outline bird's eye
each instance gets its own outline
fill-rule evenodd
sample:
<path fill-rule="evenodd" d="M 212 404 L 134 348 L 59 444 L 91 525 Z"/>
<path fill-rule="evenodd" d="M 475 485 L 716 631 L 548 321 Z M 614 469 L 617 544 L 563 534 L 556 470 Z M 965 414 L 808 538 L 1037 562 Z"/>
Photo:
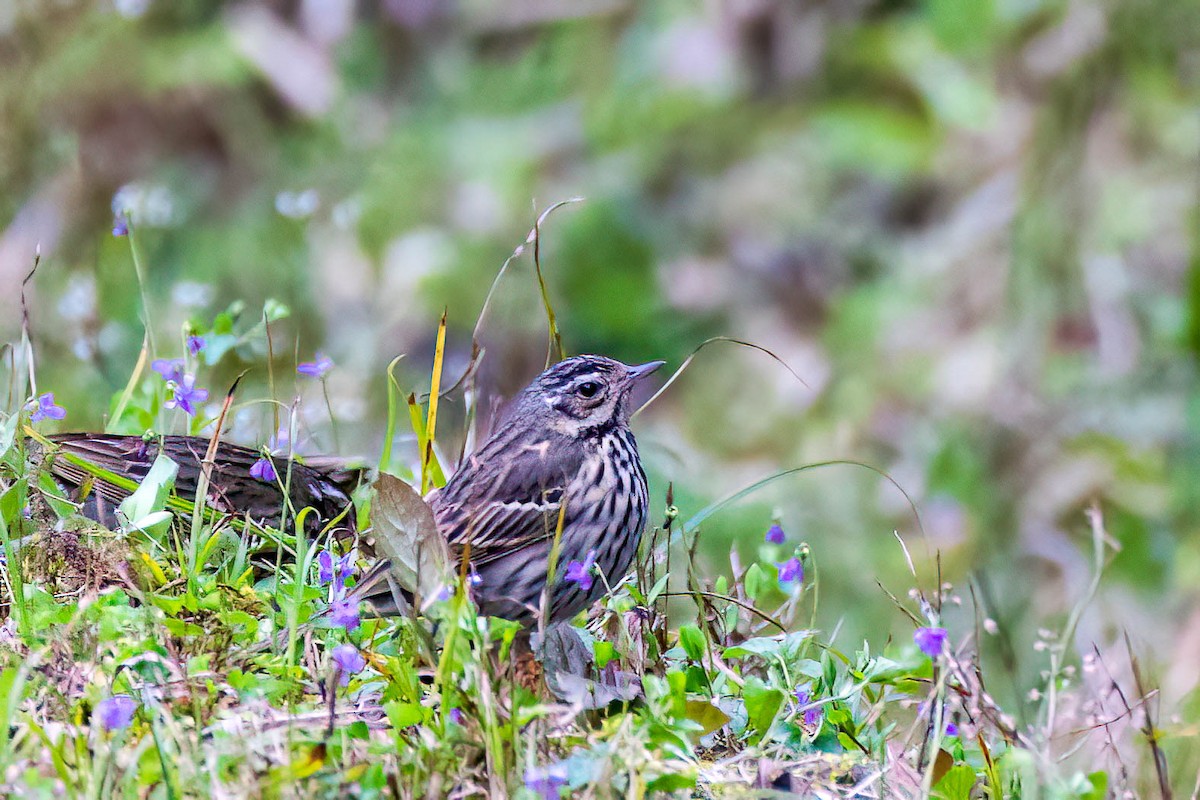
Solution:
<path fill-rule="evenodd" d="M 592 398 L 598 393 L 601 387 L 599 383 L 592 381 L 588 381 L 581 384 L 576 388 L 579 395 L 585 398 Z"/>

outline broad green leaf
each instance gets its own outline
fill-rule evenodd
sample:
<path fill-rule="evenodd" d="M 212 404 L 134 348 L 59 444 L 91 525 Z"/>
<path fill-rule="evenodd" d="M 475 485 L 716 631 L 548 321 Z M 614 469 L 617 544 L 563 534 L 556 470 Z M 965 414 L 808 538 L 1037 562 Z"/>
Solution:
<path fill-rule="evenodd" d="M 662 775 L 651 780 L 646 785 L 647 790 L 651 792 L 671 792 L 696 787 L 696 775 L 683 772 L 673 772 Z"/>
<path fill-rule="evenodd" d="M 710 702 L 698 700 L 687 700 L 686 705 L 686 718 L 701 726 L 700 737 L 706 736 L 718 730 L 729 722 L 730 718 L 725 712 Z"/>
<path fill-rule="evenodd" d="M 760 566 L 756 563 L 751 565 L 747 571 L 744 580 L 746 594 L 752 601 L 756 601 L 764 588 L 768 583 L 764 572 Z"/>
<path fill-rule="evenodd" d="M 164 511 L 168 498 L 171 494 L 178 471 L 178 464 L 167 456 L 160 453 L 156 458 L 149 471 L 136 490 L 120 504 L 119 509 L 124 519 L 131 521 L 127 528 L 159 533 L 171 519 L 171 513 Z"/>
<path fill-rule="evenodd" d="M 949 769 L 941 779 L 934 787 L 935 796 L 948 800 L 970 800 L 972 790 L 977 782 L 977 776 L 974 768 L 960 764 Z"/>
<path fill-rule="evenodd" d="M 680 627 L 679 636 L 680 644 L 690 659 L 697 661 L 702 660 L 706 647 L 706 640 L 704 634 L 697 626 L 688 624 Z"/>
<path fill-rule="evenodd" d="M 1088 775 L 1086 779 L 1090 788 L 1079 795 L 1080 800 L 1103 800 L 1107 797 L 1108 777 L 1106 773 L 1102 771 L 1097 771 Z"/>
<path fill-rule="evenodd" d="M 616 652 L 612 643 L 604 640 L 596 640 L 593 644 L 593 652 L 595 661 L 597 668 L 602 669 L 612 660 L 616 657 Z"/>
<path fill-rule="evenodd" d="M 769 730 L 784 700 L 784 693 L 779 689 L 767 686 L 758 676 L 753 676 L 747 679 L 742 692 L 748 718 L 748 726 L 752 727 L 757 733 L 759 738 Z"/>
<path fill-rule="evenodd" d="M 778 636 L 753 638 L 739 644 L 726 648 L 723 654 L 725 658 L 743 658 L 749 656 L 756 656 L 764 658 L 781 657 L 786 657 L 795 653 L 795 648 L 813 635 L 811 631 L 800 631 Z"/>

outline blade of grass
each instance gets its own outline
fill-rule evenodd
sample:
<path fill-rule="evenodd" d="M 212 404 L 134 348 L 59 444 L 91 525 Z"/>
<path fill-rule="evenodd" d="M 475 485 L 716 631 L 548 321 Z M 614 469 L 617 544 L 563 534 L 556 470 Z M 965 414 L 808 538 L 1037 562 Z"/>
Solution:
<path fill-rule="evenodd" d="M 201 469 L 197 481 L 188 546 L 188 572 L 187 579 L 189 592 L 198 593 L 201 550 L 205 542 L 201 542 L 208 490 L 210 483 L 220 436 L 227 413 L 232 404 L 237 387 L 245 373 L 243 372 L 235 380 L 226 394 L 204 457 L 201 462 Z"/>
<path fill-rule="evenodd" d="M 111 417 L 105 426 L 105 433 L 115 432 L 122 417 L 143 374 L 149 358 L 149 342 L 148 335 L 144 334 L 143 343 L 140 351 L 138 360 L 124 388 Z"/>
<path fill-rule="evenodd" d="M 547 369 L 553 363 L 563 359 L 565 355 L 561 334 L 559 330 L 540 262 L 540 229 L 542 221 L 553 209 L 563 204 L 556 204 L 539 216 L 535 223 L 533 231 L 534 265 L 545 312 L 547 317 L 549 338 L 546 365 Z"/>
<path fill-rule="evenodd" d="M 386 472 L 391 472 L 392 449 L 396 433 L 396 427 L 398 411 L 398 399 L 401 394 L 401 390 L 395 377 L 395 369 L 397 365 L 405 356 L 401 354 L 392 359 L 386 370 L 387 384 L 386 389 L 387 411 L 387 420 L 383 448 L 379 461 L 379 470 Z"/>
<path fill-rule="evenodd" d="M 415 395 L 411 393 L 405 398 L 408 406 L 410 421 L 418 441 L 418 453 L 422 455 L 425 451 L 425 444 L 427 440 L 426 427 L 426 417 Z M 434 485 L 439 487 L 445 484 L 445 477 L 436 452 L 432 452 L 430 467 L 431 478 Z"/>
<path fill-rule="evenodd" d="M 150 352 L 152 357 L 158 353 L 157 349 L 150 314 L 151 305 L 147 293 L 147 283 L 137 242 L 137 235 L 130 216 L 126 213 L 127 237 L 130 248 L 131 257 L 139 289 L 142 306 L 142 313 L 146 340 L 149 344 Z"/>
<path fill-rule="evenodd" d="M 696 347 L 659 390 L 630 415 L 631 419 L 658 399 L 688 367 L 699 353 L 709 345 L 719 342 L 726 342 L 752 349 L 765 353 L 781 365 L 805 387 L 811 389 L 798 373 L 777 355 L 770 350 L 757 344 L 725 336 L 716 336 L 706 340 Z"/>
<path fill-rule="evenodd" d="M 22 282 L 20 298 L 22 313 L 21 336 L 21 348 L 25 355 L 30 392 L 30 396 L 36 397 L 38 393 L 36 384 L 35 361 L 30 334 L 31 326 L 26 295 L 26 287 L 33 278 L 40 264 L 40 244 L 35 251 L 33 266 Z"/>
<path fill-rule="evenodd" d="M 923 538 L 925 533 L 917 506 L 906 490 L 886 472 L 867 463 L 844 459 L 836 459 L 804 465 L 776 472 L 753 482 L 707 506 L 687 520 L 684 524 L 672 537 L 673 539 L 683 533 L 691 533 L 703 522 L 726 506 L 740 500 L 782 478 L 822 467 L 837 465 L 846 465 L 864 468 L 882 477 L 897 489 L 907 502 Z"/>
<path fill-rule="evenodd" d="M 435 436 L 440 385 L 445 352 L 445 346 L 447 313 L 445 309 L 439 321 L 430 389 L 428 411 L 421 465 L 421 495 L 424 496 L 429 490 L 431 479 L 430 468 L 433 457 L 433 444 Z"/>

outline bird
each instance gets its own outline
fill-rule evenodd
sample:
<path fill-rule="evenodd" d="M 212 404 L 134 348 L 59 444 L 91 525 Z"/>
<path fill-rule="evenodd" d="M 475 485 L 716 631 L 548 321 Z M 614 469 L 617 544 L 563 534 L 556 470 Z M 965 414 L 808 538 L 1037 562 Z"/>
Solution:
<path fill-rule="evenodd" d="M 636 554 L 649 512 L 647 481 L 630 423 L 633 389 L 666 362 L 656 361 L 634 366 L 597 354 L 569 357 L 549 367 L 516 396 L 482 445 L 464 460 L 443 487 L 432 490 L 425 498 L 454 558 L 468 557 L 473 598 L 482 614 L 513 620 L 529 628 L 541 617 L 552 552 L 558 539 L 555 581 L 545 594 L 549 623 L 569 620 L 603 596 L 609 584 L 625 576 Z M 137 482 L 144 478 L 158 453 L 163 451 L 180 465 L 174 491 L 185 500 L 194 500 L 209 439 L 189 436 L 144 437 L 86 433 L 51 435 L 52 451 L 47 459 L 51 473 L 81 506 L 81 513 L 111 527 L 117 522 L 115 508 L 131 491 L 81 466 L 82 462 Z M 356 519 L 351 495 L 362 471 L 341 468 L 333 459 L 306 459 L 302 462 L 271 456 L 273 468 L 282 477 L 290 467 L 289 493 L 292 512 L 308 506 L 316 512 L 304 518 L 307 531 L 317 534 L 332 524 L 338 536 L 354 536 Z M 217 511 L 276 527 L 284 519 L 284 495 L 277 482 L 256 478 L 251 469 L 264 457 L 263 452 L 219 441 L 213 459 L 207 502 Z M 356 595 L 385 607 L 382 592 L 366 587 Z M 594 566 L 605 579 L 598 581 L 592 572 Z"/>
<path fill-rule="evenodd" d="M 647 481 L 630 423 L 633 387 L 664 364 L 661 360 L 633 366 L 603 356 L 583 355 L 564 359 L 542 373 L 516 397 L 490 437 L 460 465 L 446 484 L 426 497 L 438 527 L 456 557 L 466 553 L 472 570 L 473 598 L 482 613 L 532 625 L 539 617 L 561 514 L 562 524 L 555 581 L 547 594 L 549 622 L 567 621 L 606 593 L 605 582 L 590 575 L 593 563 L 609 583 L 624 576 L 636 555 L 648 513 Z M 577 563 L 574 577 L 564 568 Z"/>

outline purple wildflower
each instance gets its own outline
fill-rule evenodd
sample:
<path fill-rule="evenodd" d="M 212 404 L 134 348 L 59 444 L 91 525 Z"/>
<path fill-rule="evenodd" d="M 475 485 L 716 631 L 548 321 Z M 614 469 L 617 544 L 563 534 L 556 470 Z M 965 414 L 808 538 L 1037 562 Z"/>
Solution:
<path fill-rule="evenodd" d="M 365 660 L 357 648 L 350 644 L 342 644 L 333 649 L 331 657 L 340 674 L 340 685 L 345 686 L 349 683 L 350 675 L 359 673 L 364 669 L 366 664 Z"/>
<path fill-rule="evenodd" d="M 319 378 L 323 377 L 328 370 L 333 367 L 333 362 L 328 357 L 318 353 L 314 361 L 300 363 L 297 368 L 297 373 L 310 377 Z"/>
<path fill-rule="evenodd" d="M 38 422 L 44 419 L 62 420 L 66 415 L 65 410 L 54 403 L 54 396 L 52 392 L 48 392 L 39 396 L 36 401 L 36 406 L 30 416 L 30 422 Z"/>
<path fill-rule="evenodd" d="M 566 785 L 568 777 L 565 763 L 560 762 L 544 767 L 533 766 L 526 769 L 524 776 L 524 781 L 526 788 L 535 793 L 544 800 L 556 800 L 561 797 L 561 788 Z"/>
<path fill-rule="evenodd" d="M 778 572 L 778 580 L 783 583 L 796 582 L 802 582 L 804 578 L 804 570 L 802 562 L 797 557 L 793 557 L 788 560 L 777 564 Z"/>
<path fill-rule="evenodd" d="M 472 567 L 471 571 L 468 577 L 468 584 L 472 587 L 482 584 L 483 580 L 482 576 Z"/>
<path fill-rule="evenodd" d="M 957 725 L 952 722 L 948 722 L 945 727 L 945 735 L 949 737 L 955 737 L 959 736 L 959 730 Z"/>
<path fill-rule="evenodd" d="M 151 363 L 152 369 L 160 374 L 165 381 L 179 383 L 183 378 L 183 368 L 184 364 L 182 359 L 157 359 Z"/>
<path fill-rule="evenodd" d="M 814 727 L 818 725 L 823 715 L 823 711 L 821 707 L 812 705 L 814 699 L 810 692 L 807 684 L 794 692 L 797 704 L 801 708 L 808 706 L 812 706 L 804 710 L 803 715 L 803 724 L 807 727 Z"/>
<path fill-rule="evenodd" d="M 250 476 L 260 481 L 268 483 L 274 483 L 277 479 L 277 474 L 272 461 L 268 457 L 262 456 L 252 465 L 249 471 Z"/>
<path fill-rule="evenodd" d="M 104 728 L 111 731 L 125 728 L 129 725 L 138 707 L 137 701 L 128 694 L 117 694 L 100 701 L 94 711 L 94 715 Z"/>
<path fill-rule="evenodd" d="M 202 336 L 196 335 L 190 335 L 186 337 L 186 346 L 188 351 L 192 356 L 196 356 L 202 351 L 206 344 L 205 340 Z"/>
<path fill-rule="evenodd" d="M 323 550 L 317 555 L 318 571 L 318 579 L 323 584 L 331 582 L 334 578 L 332 554 L 327 550 Z"/>
<path fill-rule="evenodd" d="M 781 526 L 777 523 L 770 526 L 764 537 L 766 542 L 772 544 L 783 544 L 785 540 L 785 534 Z"/>
<path fill-rule="evenodd" d="M 940 655 L 947 640 L 947 632 L 944 628 L 936 627 L 920 627 L 914 633 L 914 642 L 920 650 L 932 659 L 936 658 Z"/>
<path fill-rule="evenodd" d="M 326 550 L 322 550 L 317 556 L 318 570 L 318 579 L 323 584 L 331 582 L 334 577 L 333 557 L 330 551 Z"/>
<path fill-rule="evenodd" d="M 585 592 L 589 591 L 594 583 L 592 572 L 595 565 L 596 549 L 590 549 L 582 562 L 574 559 L 568 563 L 565 575 L 565 580 L 574 582 Z"/>
<path fill-rule="evenodd" d="M 124 237 L 128 235 L 128 223 L 126 217 L 123 215 L 119 215 L 114 219 L 112 233 L 113 237 Z"/>
<path fill-rule="evenodd" d="M 207 390 L 193 386 L 196 378 L 192 375 L 184 375 L 181 380 L 176 382 L 173 388 L 173 397 L 164 403 L 165 408 L 178 408 L 191 416 L 195 416 L 197 404 L 204 402 L 208 396 Z"/>
<path fill-rule="evenodd" d="M 335 594 L 339 594 L 345 589 L 345 580 L 355 574 L 354 551 L 349 552 L 335 561 L 332 552 L 324 550 L 317 555 L 319 581 L 324 584 L 336 581 Z"/>
<path fill-rule="evenodd" d="M 331 620 L 335 625 L 345 628 L 348 632 L 352 632 L 358 628 L 361 623 L 357 602 L 340 598 L 335 600 L 331 607 Z"/>
<path fill-rule="evenodd" d="M 458 725 L 465 725 L 465 716 L 461 709 L 457 708 L 452 708 L 448 715 L 449 721 Z"/>

